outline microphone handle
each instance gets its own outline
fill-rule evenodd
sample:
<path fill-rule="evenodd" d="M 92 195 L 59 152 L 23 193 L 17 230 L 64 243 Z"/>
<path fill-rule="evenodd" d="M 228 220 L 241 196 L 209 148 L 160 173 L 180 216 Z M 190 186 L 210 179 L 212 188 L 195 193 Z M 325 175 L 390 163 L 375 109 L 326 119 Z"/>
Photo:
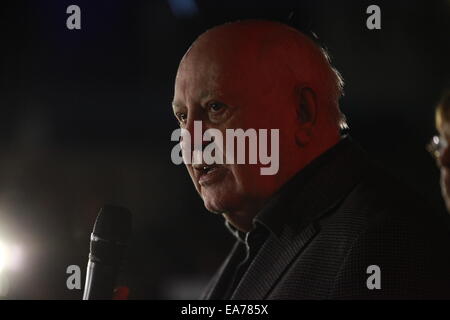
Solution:
<path fill-rule="evenodd" d="M 85 287 L 83 296 L 83 300 L 111 300 L 113 297 L 113 292 L 115 285 L 116 279 L 118 272 L 118 267 L 114 265 L 109 265 L 102 263 L 96 262 L 89 260 L 88 262 L 87 269 Z"/>

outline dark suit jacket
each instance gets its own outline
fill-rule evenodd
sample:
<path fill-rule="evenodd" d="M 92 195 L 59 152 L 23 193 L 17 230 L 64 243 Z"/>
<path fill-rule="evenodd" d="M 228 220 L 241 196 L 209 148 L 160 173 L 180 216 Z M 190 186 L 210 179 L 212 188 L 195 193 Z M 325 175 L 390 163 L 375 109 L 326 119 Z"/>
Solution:
<path fill-rule="evenodd" d="M 284 193 L 274 206 L 276 214 L 282 222 L 278 231 L 271 231 L 243 273 L 229 297 L 222 296 L 222 289 L 230 279 L 224 276 L 236 267 L 236 252 L 243 241 L 237 241 L 232 251 L 209 285 L 203 299 L 359 299 L 450 298 L 450 234 L 446 215 L 437 214 L 427 206 L 421 198 L 373 164 L 359 147 L 349 139 L 345 139 L 323 161 L 317 160 L 311 165 L 316 167 L 310 174 L 303 177 L 300 184 L 291 186 L 289 191 Z M 379 266 L 381 289 L 368 289 L 367 282 L 373 271 L 366 269 L 373 265 Z"/>

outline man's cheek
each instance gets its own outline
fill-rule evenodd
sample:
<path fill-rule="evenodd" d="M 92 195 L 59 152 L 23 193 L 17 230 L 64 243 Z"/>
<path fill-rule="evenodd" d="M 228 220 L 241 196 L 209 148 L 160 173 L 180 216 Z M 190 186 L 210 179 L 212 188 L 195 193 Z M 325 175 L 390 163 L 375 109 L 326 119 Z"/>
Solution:
<path fill-rule="evenodd" d="M 236 166 L 236 170 L 232 173 L 236 179 L 236 183 L 241 186 L 243 187 L 247 185 L 250 187 L 255 188 L 259 186 L 260 179 L 261 177 L 260 170 L 260 166 L 256 164 L 247 164 L 243 165 L 240 165 Z"/>

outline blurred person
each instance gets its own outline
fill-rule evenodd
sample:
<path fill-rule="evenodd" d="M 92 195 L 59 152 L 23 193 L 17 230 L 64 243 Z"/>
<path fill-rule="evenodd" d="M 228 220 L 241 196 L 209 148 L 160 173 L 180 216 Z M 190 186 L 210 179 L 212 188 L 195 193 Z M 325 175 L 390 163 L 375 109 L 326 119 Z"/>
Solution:
<path fill-rule="evenodd" d="M 195 186 L 208 211 L 224 216 L 226 225 L 236 238 L 235 245 L 205 291 L 203 299 L 333 299 L 450 298 L 450 234 L 442 222 L 444 218 L 433 212 L 420 197 L 379 168 L 351 138 L 341 133 L 346 124 L 338 102 L 343 90 L 342 77 L 332 66 L 325 50 L 299 31 L 277 22 L 250 20 L 225 24 L 207 31 L 194 42 L 180 62 L 175 83 L 173 111 L 181 127 L 195 136 L 195 121 L 201 121 L 203 130 L 216 129 L 223 133 L 228 129 L 279 129 L 279 171 L 273 175 L 261 175 L 262 164 L 185 164 Z M 215 140 L 203 143 L 204 149 Z"/>
<path fill-rule="evenodd" d="M 450 140 L 450 90 L 446 90 L 436 108 L 435 115 L 435 125 L 439 135 L 434 136 L 427 147 L 428 150 L 436 160 L 440 171 L 440 177 L 441 193 L 448 211 L 450 212 L 450 152 L 448 143 Z"/>

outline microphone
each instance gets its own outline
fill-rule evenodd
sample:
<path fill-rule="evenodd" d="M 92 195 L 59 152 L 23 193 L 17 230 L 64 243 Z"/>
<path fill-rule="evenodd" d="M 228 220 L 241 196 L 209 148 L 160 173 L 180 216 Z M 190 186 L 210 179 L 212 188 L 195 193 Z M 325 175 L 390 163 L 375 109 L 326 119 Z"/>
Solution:
<path fill-rule="evenodd" d="M 91 237 L 89 258 L 87 266 L 86 281 L 83 296 L 83 300 L 111 300 L 119 271 L 123 261 L 125 249 L 131 234 L 131 212 L 125 208 L 117 206 L 105 205 L 100 211 L 96 219 Z"/>

